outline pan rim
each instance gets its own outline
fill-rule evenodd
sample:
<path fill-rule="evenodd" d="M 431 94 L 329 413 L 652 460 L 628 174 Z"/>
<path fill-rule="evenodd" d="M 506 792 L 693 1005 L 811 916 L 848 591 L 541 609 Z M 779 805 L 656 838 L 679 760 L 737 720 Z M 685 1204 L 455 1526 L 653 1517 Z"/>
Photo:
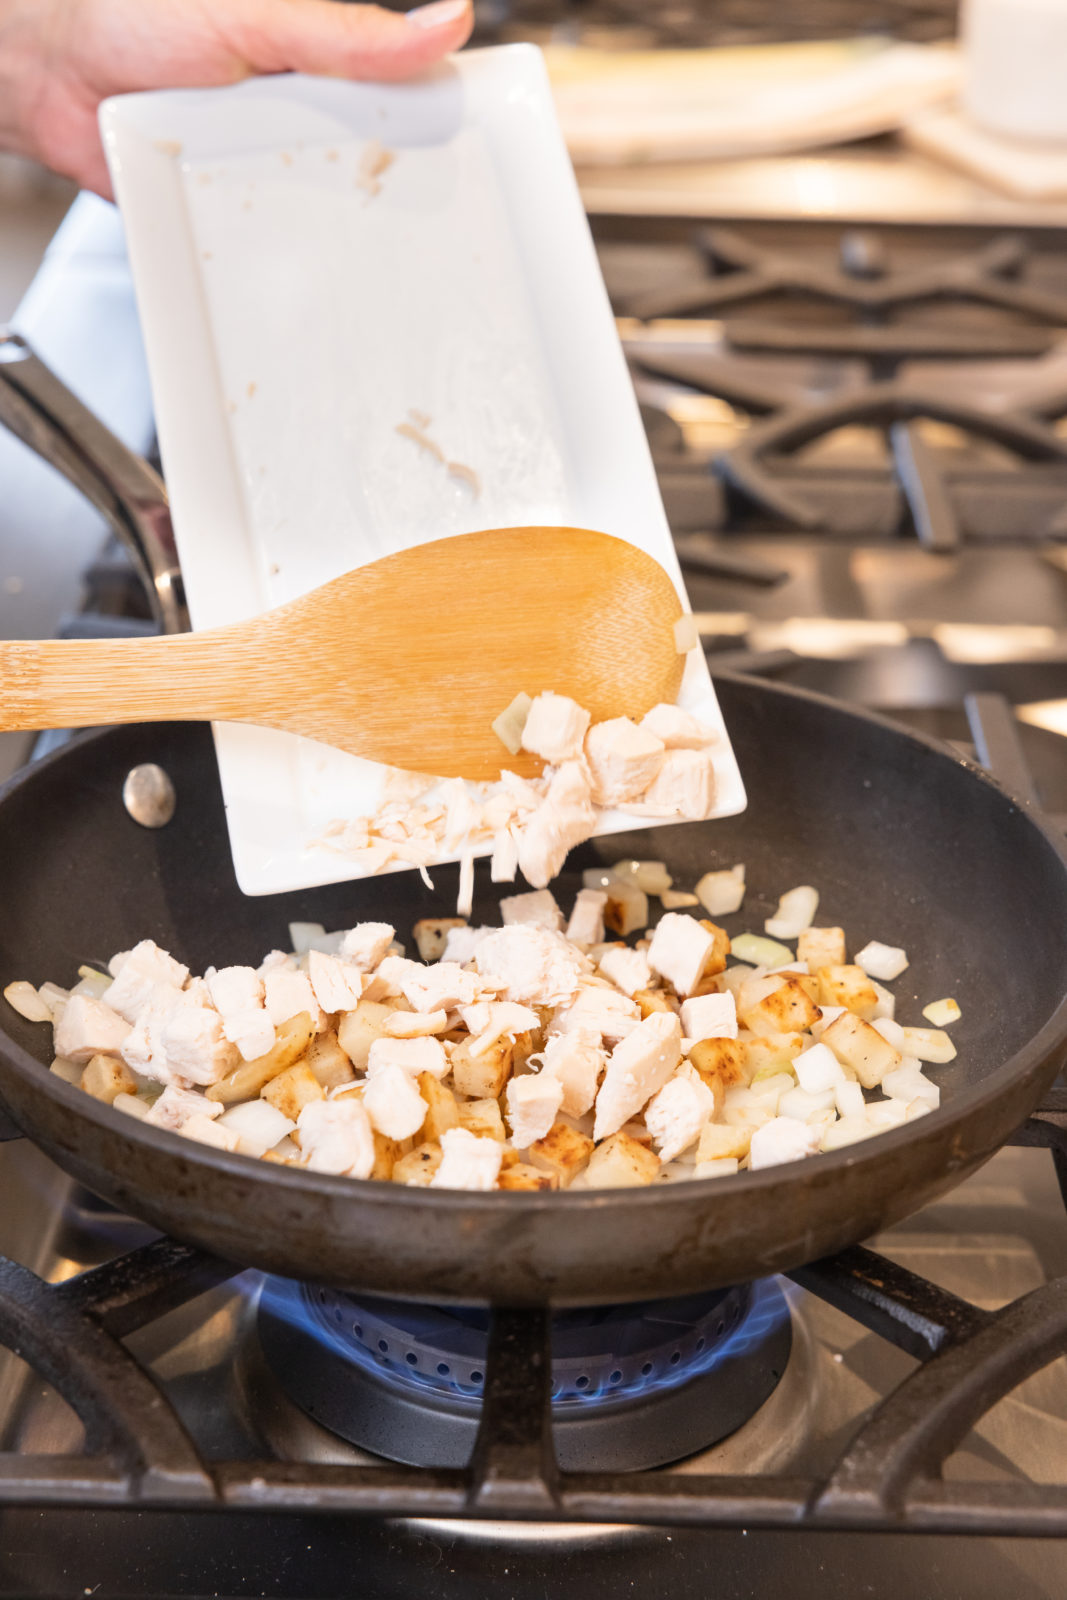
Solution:
<path fill-rule="evenodd" d="M 723 1178 L 698 1179 L 631 1189 L 598 1189 L 533 1192 L 434 1189 L 437 1208 L 490 1211 L 509 1207 L 513 1215 L 533 1216 L 565 1208 L 569 1214 L 637 1208 L 683 1202 L 697 1183 L 708 1198 L 716 1192 L 761 1194 L 782 1182 L 785 1174 L 795 1182 L 802 1171 L 809 1180 L 871 1163 L 925 1136 L 940 1140 L 982 1105 L 995 1102 L 1004 1086 L 1052 1074 L 1049 1065 L 1057 1050 L 1067 1045 L 1067 980 L 1061 1000 L 1036 1035 L 979 1082 L 961 1089 L 950 1102 L 912 1123 L 893 1128 L 836 1151 L 822 1153 L 814 1168 L 809 1158 Z M 108 1133 L 118 1133 L 146 1150 L 182 1156 L 236 1180 L 275 1187 L 280 1183 L 330 1203 L 374 1203 L 398 1208 L 423 1207 L 425 1190 L 384 1181 L 310 1172 L 208 1147 L 165 1129 L 146 1127 L 53 1075 L 0 1028 L 3 1065 L 19 1074 L 31 1089 L 41 1090 Z M 714 675 L 720 680 L 757 688 L 762 693 L 808 703 L 862 724 L 879 726 L 939 759 L 961 768 L 993 790 L 997 800 L 1023 816 L 1049 846 L 1067 877 L 1067 840 L 1053 828 L 1039 808 L 1016 796 L 987 771 L 940 740 L 905 727 L 882 714 L 794 686 L 767 683 L 747 675 L 725 672 Z M 15 773 L 0 789 L 0 802 L 70 752 L 124 731 L 122 726 L 79 730 L 64 746 Z"/>

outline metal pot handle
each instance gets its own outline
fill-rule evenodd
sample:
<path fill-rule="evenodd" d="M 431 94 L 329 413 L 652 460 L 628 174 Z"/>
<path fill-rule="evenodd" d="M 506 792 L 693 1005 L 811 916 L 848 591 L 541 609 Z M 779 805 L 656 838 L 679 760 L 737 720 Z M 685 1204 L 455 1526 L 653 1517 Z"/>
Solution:
<path fill-rule="evenodd" d="M 68 479 L 102 513 L 125 546 L 144 585 L 157 624 L 165 634 L 189 630 L 189 622 L 165 487 L 159 476 L 105 427 L 35 354 L 23 336 L 0 327 L 0 422 Z"/>

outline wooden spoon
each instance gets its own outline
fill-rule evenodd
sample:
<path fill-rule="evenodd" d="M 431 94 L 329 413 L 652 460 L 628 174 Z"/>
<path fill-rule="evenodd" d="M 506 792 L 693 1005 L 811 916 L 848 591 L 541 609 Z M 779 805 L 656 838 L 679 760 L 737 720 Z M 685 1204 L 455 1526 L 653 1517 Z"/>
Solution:
<path fill-rule="evenodd" d="M 548 689 L 573 697 L 598 720 L 625 715 L 638 718 L 659 701 L 675 701 L 684 665 L 672 630 L 683 612 L 673 582 L 653 558 L 621 539 L 581 528 L 527 527 L 474 532 L 411 548 L 359 568 L 291 603 L 242 623 L 183 635 L 118 641 L 25 641 L 0 643 L 0 728 L 80 727 L 147 720 L 212 720 L 255 723 L 297 733 L 393 766 L 482 780 L 496 778 L 502 765 L 530 773 L 540 765 L 530 756 L 511 757 L 490 726 L 520 690 L 532 695 Z"/>

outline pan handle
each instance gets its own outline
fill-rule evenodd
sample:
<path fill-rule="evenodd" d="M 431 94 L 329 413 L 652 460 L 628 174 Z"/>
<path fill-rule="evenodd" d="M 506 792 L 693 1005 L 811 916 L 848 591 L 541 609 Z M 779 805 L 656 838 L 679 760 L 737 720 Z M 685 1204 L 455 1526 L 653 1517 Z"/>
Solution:
<path fill-rule="evenodd" d="M 158 474 L 111 433 L 44 364 L 21 335 L 0 327 L 0 422 L 63 475 L 102 513 L 127 549 L 143 583 L 157 624 L 164 633 L 188 631 L 189 622 L 165 487 Z"/>

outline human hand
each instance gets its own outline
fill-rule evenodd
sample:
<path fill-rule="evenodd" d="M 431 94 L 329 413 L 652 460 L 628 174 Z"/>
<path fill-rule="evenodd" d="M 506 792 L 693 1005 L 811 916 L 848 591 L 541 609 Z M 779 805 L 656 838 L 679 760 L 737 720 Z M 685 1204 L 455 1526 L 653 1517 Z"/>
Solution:
<path fill-rule="evenodd" d="M 335 0 L 0 0 L 0 148 L 26 155 L 110 199 L 111 187 L 95 118 L 100 101 L 114 93 L 170 87 L 204 87 L 231 84 L 249 76 L 292 70 L 352 79 L 397 80 L 417 74 L 466 41 L 473 23 L 472 0 L 439 0 L 402 15 L 370 4 L 341 5 Z"/>

